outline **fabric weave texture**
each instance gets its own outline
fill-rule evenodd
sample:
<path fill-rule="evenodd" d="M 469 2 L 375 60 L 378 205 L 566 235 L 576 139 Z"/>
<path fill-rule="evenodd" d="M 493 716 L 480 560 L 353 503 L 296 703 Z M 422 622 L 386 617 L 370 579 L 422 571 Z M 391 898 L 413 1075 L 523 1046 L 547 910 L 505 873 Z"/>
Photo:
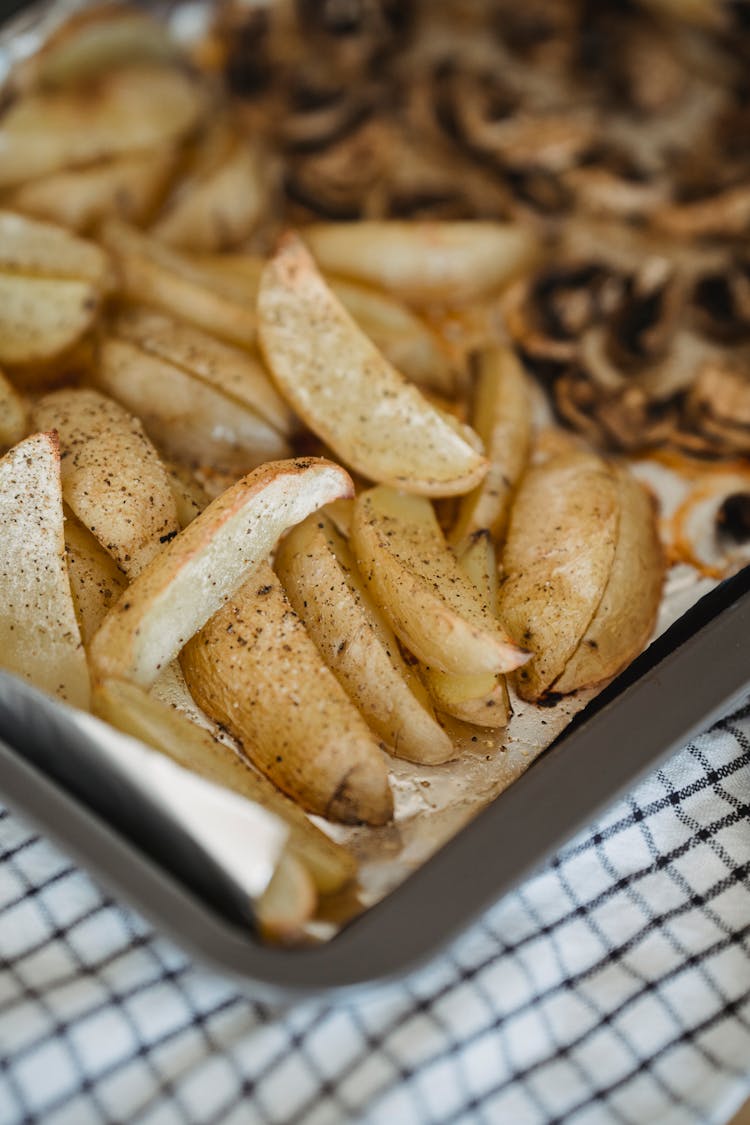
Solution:
<path fill-rule="evenodd" d="M 548 866 L 504 899 L 433 963 L 410 978 L 354 1001 L 273 1006 L 257 1002 L 215 973 L 198 967 L 130 910 L 115 902 L 57 849 L 7 809 L 0 816 L 0 1124 L 41 1121 L 46 1125 L 303 1123 L 307 1125 L 482 1122 L 516 1125 L 724 1122 L 750 1093 L 750 702 L 681 751 L 558 853 Z"/>

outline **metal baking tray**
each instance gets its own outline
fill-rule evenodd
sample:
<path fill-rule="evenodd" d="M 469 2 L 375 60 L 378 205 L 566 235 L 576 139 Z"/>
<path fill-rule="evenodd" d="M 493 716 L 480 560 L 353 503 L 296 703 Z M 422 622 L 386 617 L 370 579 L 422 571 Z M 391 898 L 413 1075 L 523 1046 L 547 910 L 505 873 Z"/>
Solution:
<path fill-rule="evenodd" d="M 232 976 L 256 995 L 289 997 L 348 991 L 402 975 L 430 958 L 486 908 L 510 890 L 607 805 L 693 735 L 729 710 L 750 688 L 747 639 L 750 634 L 750 566 L 706 594 L 574 719 L 566 730 L 519 779 L 401 885 L 322 945 L 287 950 L 262 945 L 231 889 L 184 835 L 159 831 L 142 810 L 129 814 L 126 794 L 101 789 L 98 778 L 77 767 L 76 750 L 81 735 L 62 709 L 12 676 L 1 677 L 14 691 L 0 690 L 0 789 L 5 797 L 115 893 L 124 898 L 200 960 Z M 29 706 L 19 707 L 19 694 Z"/>

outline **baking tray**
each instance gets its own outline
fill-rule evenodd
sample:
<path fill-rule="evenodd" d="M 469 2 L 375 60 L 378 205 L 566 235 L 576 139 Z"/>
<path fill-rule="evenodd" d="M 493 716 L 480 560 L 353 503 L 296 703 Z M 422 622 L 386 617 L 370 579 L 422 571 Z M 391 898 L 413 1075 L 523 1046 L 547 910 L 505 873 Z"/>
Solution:
<path fill-rule="evenodd" d="M 33 706 L 22 710 L 0 690 L 0 787 L 5 797 L 118 895 L 127 900 L 198 959 L 233 977 L 255 995 L 285 998 L 354 990 L 404 974 L 430 958 L 479 914 L 515 886 L 601 810 L 688 739 L 727 711 L 747 693 L 750 682 L 748 655 L 750 631 L 750 566 L 722 583 L 691 608 L 582 712 L 527 772 L 396 889 L 322 945 L 286 950 L 262 945 L 241 915 L 232 893 L 180 835 L 155 833 L 143 823 L 128 823 L 127 802 L 111 800 L 100 815 L 89 806 L 97 780 L 75 766 L 77 730 L 62 708 L 19 681 L 14 681 Z"/>

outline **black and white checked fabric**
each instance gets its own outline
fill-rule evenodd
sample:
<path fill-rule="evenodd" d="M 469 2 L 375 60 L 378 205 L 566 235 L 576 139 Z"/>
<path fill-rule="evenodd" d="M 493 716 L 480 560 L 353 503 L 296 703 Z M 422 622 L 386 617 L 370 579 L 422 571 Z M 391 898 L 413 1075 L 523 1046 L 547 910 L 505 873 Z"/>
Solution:
<path fill-rule="evenodd" d="M 221 977 L 193 966 L 181 952 L 116 903 L 18 818 L 6 812 L 0 821 L 0 1055 L 0 1122 L 69 1125 L 106 1122 L 146 1125 L 277 1123 L 509 1123 L 654 1123 L 724 1122 L 750 1092 L 750 703 L 689 746 L 563 850 L 548 867 L 493 909 L 437 962 L 406 982 L 350 1004 L 271 1007 L 247 999 Z"/>

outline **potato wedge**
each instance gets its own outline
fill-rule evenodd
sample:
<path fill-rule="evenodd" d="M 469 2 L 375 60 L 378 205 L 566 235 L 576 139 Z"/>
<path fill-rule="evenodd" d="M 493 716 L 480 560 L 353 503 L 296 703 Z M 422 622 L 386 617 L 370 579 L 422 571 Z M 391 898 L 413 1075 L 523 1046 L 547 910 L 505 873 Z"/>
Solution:
<path fill-rule="evenodd" d="M 95 677 L 125 679 L 148 687 L 196 631 L 227 601 L 268 554 L 283 531 L 330 501 L 353 494 L 351 479 L 342 468 L 322 459 L 311 458 L 269 463 L 254 471 L 218 497 L 153 560 L 131 585 L 104 622 L 93 641 L 90 654 Z"/>
<path fill-rule="evenodd" d="M 499 606 L 501 618 L 517 643 L 526 645 L 534 652 L 534 659 L 517 673 L 518 692 L 524 699 L 535 700 L 551 689 L 582 640 L 600 604 L 612 568 L 619 525 L 619 492 L 617 480 L 608 465 L 594 454 L 582 452 L 559 455 L 529 470 L 523 479 L 512 508 L 503 556 Z"/>
<path fill-rule="evenodd" d="M 629 663 L 644 647 L 653 629 L 660 602 L 665 568 L 664 552 L 659 538 L 654 500 L 644 487 L 622 467 L 615 468 L 620 510 L 618 532 L 612 565 L 601 601 L 581 641 L 552 689 L 564 693 L 597 683 L 613 676 Z"/>
<path fill-rule="evenodd" d="M 0 273 L 10 275 L 18 274 L 29 277 L 87 282 L 102 291 L 112 287 L 112 266 L 108 255 L 95 243 L 77 236 L 57 225 L 28 217 L 9 210 L 0 210 Z"/>
<path fill-rule="evenodd" d="M 96 386 L 139 417 L 151 439 L 170 457 L 195 468 L 206 465 L 235 479 L 267 461 L 284 459 L 292 453 L 287 440 L 253 410 L 188 373 L 182 368 L 148 354 L 134 343 L 106 336 L 100 343 L 98 364 L 91 377 Z"/>
<path fill-rule="evenodd" d="M 291 831 L 287 847 L 310 871 L 321 894 L 337 892 L 356 876 L 356 864 L 350 853 L 313 825 L 304 812 L 234 750 L 191 721 L 188 717 L 173 709 L 136 685 L 109 679 L 93 688 L 92 705 L 94 713 L 120 730 L 135 737 L 166 754 L 180 765 L 213 782 L 261 804 L 284 820 Z"/>
<path fill-rule="evenodd" d="M 438 710 L 470 724 L 491 728 L 503 727 L 510 717 L 510 704 L 505 677 L 487 673 L 475 675 L 446 673 L 432 668 L 424 668 L 426 686 Z M 459 566 L 468 580 L 474 585 L 491 612 L 497 615 L 498 592 L 497 566 L 494 547 L 488 530 L 475 532 L 459 559 Z"/>
<path fill-rule="evenodd" d="M 237 245 L 249 236 L 262 215 L 266 202 L 267 191 L 263 176 L 260 154 L 252 148 L 247 138 L 238 138 L 219 165 L 184 185 L 151 229 L 156 237 L 169 245 L 193 252 L 219 251 Z"/>
<path fill-rule="evenodd" d="M 446 672 L 464 674 L 508 672 L 527 661 L 529 653 L 514 643 L 499 624 L 494 610 L 462 573 L 440 530 L 432 505 L 424 498 L 407 495 L 381 485 L 359 494 L 356 501 L 352 529 L 352 544 L 356 560 L 367 586 L 401 641 L 423 663 Z"/>
<path fill-rule="evenodd" d="M 295 942 L 301 937 L 304 925 L 314 914 L 317 901 L 314 884 L 308 871 L 300 859 L 287 849 L 282 854 L 267 888 L 255 904 L 255 919 L 260 936 L 265 940 L 273 943 L 288 944 Z"/>
<path fill-rule="evenodd" d="M 54 375 L 57 363 L 61 365 L 94 323 L 99 308 L 100 296 L 95 286 L 85 281 L 31 277 L 0 272 L 0 361 L 26 385 L 45 381 Z"/>
<path fill-rule="evenodd" d="M 177 142 L 196 126 L 206 106 L 202 88 L 186 71 L 173 67 L 134 65 L 115 69 L 89 84 L 23 96 L 8 109 L 0 120 L 0 188 L 12 187 L 25 181 L 138 151 L 159 149 Z"/>
<path fill-rule="evenodd" d="M 514 353 L 505 347 L 487 348 L 479 354 L 471 422 L 484 443 L 489 463 L 487 475 L 478 487 L 460 498 L 456 522 L 451 531 L 450 540 L 455 546 L 464 543 L 476 532 L 487 528 L 495 539 L 501 539 L 504 533 L 513 494 L 529 457 L 532 427 L 532 402 L 526 376 Z"/>
<path fill-rule="evenodd" d="M 454 756 L 452 743 L 438 723 L 424 687 L 401 657 L 396 637 L 364 586 L 346 541 L 323 511 L 318 512 L 291 530 L 280 543 L 274 564 L 290 601 L 327 664 L 366 720 L 396 756 L 426 764 L 443 763 Z"/>
<path fill-rule="evenodd" d="M 140 572 L 179 531 L 176 507 L 165 469 L 139 421 L 117 403 L 94 390 L 75 388 L 55 391 L 37 401 L 33 409 L 34 424 L 39 428 L 56 430 L 59 435 L 62 458 L 61 470 L 65 499 L 76 515 L 113 557 L 129 578 Z"/>
<path fill-rule="evenodd" d="M 205 270 L 193 259 L 117 220 L 111 220 L 102 225 L 101 236 L 104 244 L 114 255 L 120 274 L 120 294 L 129 300 L 145 303 L 188 322 L 221 339 L 241 347 L 253 347 L 256 335 L 255 304 L 246 282 L 241 279 L 218 277 L 215 270 Z"/>
<path fill-rule="evenodd" d="M 64 529 L 67 565 L 72 593 L 83 644 L 87 647 L 104 619 L 127 585 L 126 576 L 87 528 L 79 522 L 71 510 L 66 508 Z"/>
<path fill-rule="evenodd" d="M 0 371 L 0 450 L 4 450 L 21 441 L 28 431 L 29 411 L 25 401 L 6 377 Z"/>
<path fill-rule="evenodd" d="M 186 681 L 198 705 L 239 740 L 246 754 L 276 785 L 314 813 L 346 823 L 384 824 L 392 817 L 393 805 L 384 756 L 371 731 L 323 660 L 288 601 L 279 580 L 268 564 L 262 562 L 227 604 L 188 643 L 179 658 Z"/>
<path fill-rule="evenodd" d="M 178 519 L 182 530 L 207 507 L 210 499 L 190 470 L 184 466 L 174 462 L 165 462 L 164 464 L 175 501 Z"/>
<path fill-rule="evenodd" d="M 89 702 L 89 675 L 66 568 L 59 444 L 54 433 L 39 433 L 19 443 L 0 460 L 0 665 L 41 689 L 86 710 Z"/>
<path fill-rule="evenodd" d="M 23 184 L 8 199 L 9 206 L 32 216 L 54 222 L 79 233 L 89 232 L 104 219 L 115 218 L 138 224 L 147 221 L 166 189 L 176 163 L 177 151 L 168 147 L 157 151 L 131 153 L 90 167 L 60 171 Z"/>
<path fill-rule="evenodd" d="M 360 329 L 329 289 L 301 241 L 292 234 L 286 236 L 262 275 L 258 301 L 258 329 L 260 345 L 269 368 L 282 393 L 307 424 L 343 461 L 368 478 L 425 495 L 443 496 L 459 494 L 478 484 L 486 472 L 486 462 L 477 449 L 477 436 L 430 405 L 420 392 L 392 367 Z"/>
<path fill-rule="evenodd" d="M 230 398 L 247 407 L 282 434 L 289 434 L 294 426 L 293 416 L 286 402 L 279 394 L 258 358 L 241 349 L 225 344 L 212 336 L 183 322 L 141 306 L 123 308 L 110 326 L 112 335 L 135 344 L 145 352 L 176 366 Z"/>
<path fill-rule="evenodd" d="M 387 220 L 352 223 L 317 223 L 304 228 L 304 238 L 320 266 L 325 271 L 378 286 L 403 299 L 420 303 L 438 301 L 454 304 L 492 293 L 528 267 L 536 254 L 536 238 L 530 229 L 517 223 L 483 222 L 408 222 Z"/>

